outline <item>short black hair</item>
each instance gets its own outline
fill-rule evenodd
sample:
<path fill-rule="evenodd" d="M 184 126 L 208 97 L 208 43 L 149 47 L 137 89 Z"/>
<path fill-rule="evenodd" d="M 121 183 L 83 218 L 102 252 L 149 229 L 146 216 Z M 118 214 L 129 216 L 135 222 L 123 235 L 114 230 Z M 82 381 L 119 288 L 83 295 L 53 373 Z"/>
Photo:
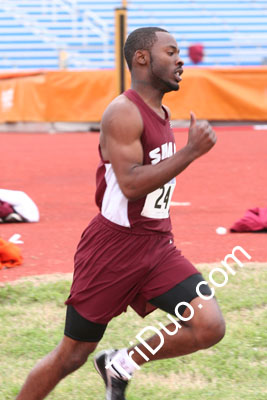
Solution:
<path fill-rule="evenodd" d="M 150 51 L 153 45 L 157 39 L 156 32 L 165 32 L 170 33 L 166 30 L 158 27 L 142 27 L 144 28 L 139 28 L 133 31 L 128 37 L 125 43 L 124 48 L 124 55 L 130 71 L 132 68 L 132 60 L 134 55 L 137 50 L 146 50 Z"/>

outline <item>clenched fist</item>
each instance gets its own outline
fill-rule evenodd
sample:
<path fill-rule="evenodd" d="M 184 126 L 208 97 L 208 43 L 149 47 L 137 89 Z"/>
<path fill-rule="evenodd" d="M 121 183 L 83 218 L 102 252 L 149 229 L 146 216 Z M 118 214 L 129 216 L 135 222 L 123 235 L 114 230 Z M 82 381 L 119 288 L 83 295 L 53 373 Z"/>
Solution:
<path fill-rule="evenodd" d="M 190 114 L 191 119 L 190 120 L 190 124 L 188 134 L 188 140 L 187 145 L 194 156 L 195 159 L 206 153 L 214 146 L 217 140 L 216 135 L 214 131 L 208 121 L 197 121 L 195 114 L 192 111 Z"/>

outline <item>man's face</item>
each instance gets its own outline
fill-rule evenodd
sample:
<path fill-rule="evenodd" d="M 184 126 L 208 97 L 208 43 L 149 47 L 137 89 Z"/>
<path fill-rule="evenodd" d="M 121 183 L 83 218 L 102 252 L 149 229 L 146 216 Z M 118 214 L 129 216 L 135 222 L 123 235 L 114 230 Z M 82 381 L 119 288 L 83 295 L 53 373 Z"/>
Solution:
<path fill-rule="evenodd" d="M 164 93 L 175 90 L 179 90 L 179 84 L 181 80 L 181 75 L 183 72 L 183 64 L 184 64 L 179 55 L 179 49 L 176 41 L 174 37 L 170 34 L 166 32 L 156 32 L 158 40 L 154 44 L 151 50 L 150 55 L 150 62 L 151 80 L 154 87 L 161 89 Z"/>

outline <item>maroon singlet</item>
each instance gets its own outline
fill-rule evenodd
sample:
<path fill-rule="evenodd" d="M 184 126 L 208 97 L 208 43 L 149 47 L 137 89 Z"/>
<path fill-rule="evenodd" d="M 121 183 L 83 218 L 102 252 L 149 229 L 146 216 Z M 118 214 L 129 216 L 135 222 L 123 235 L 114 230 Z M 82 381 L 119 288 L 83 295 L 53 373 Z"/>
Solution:
<path fill-rule="evenodd" d="M 175 179 L 145 197 L 135 201 L 129 201 L 123 194 L 119 186 L 111 164 L 103 160 L 100 152 L 101 161 L 97 170 L 96 180 L 97 184 L 96 195 L 96 202 L 102 215 L 110 221 L 121 226 L 127 227 L 135 231 L 145 230 L 161 232 L 167 232 L 171 231 L 171 223 L 169 215 L 169 210 L 171 198 L 175 185 Z M 162 118 L 151 109 L 134 90 L 130 89 L 124 93 L 138 108 L 143 120 L 144 127 L 141 139 L 144 155 L 143 164 L 157 164 L 162 160 L 173 155 L 176 151 L 174 137 L 167 111 L 164 107 L 165 119 Z"/>
<path fill-rule="evenodd" d="M 97 171 L 97 179 L 96 202 L 99 207 L 100 212 L 90 223 L 83 233 L 75 255 L 74 276 L 70 295 L 65 304 L 72 304 L 77 311 L 85 318 L 96 323 L 106 324 L 114 317 L 121 314 L 130 305 L 139 315 L 143 317 L 156 308 L 149 303 L 149 300 L 164 293 L 193 274 L 198 273 L 197 269 L 186 259 L 182 255 L 173 242 L 169 212 L 171 197 L 175 184 L 175 179 L 141 199 L 133 202 L 128 201 L 120 189 L 111 164 L 101 158 L 100 164 Z M 157 115 L 141 98 L 135 91 L 129 90 L 124 93 L 138 108 L 143 120 L 144 127 L 141 139 L 144 151 L 143 165 L 156 164 L 175 153 L 174 138 L 167 112 L 164 107 L 165 119 Z"/>

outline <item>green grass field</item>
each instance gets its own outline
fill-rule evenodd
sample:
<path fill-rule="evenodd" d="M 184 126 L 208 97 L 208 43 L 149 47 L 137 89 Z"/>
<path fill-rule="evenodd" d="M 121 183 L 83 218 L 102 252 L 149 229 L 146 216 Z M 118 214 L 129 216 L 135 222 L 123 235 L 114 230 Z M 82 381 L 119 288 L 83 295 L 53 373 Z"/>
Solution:
<path fill-rule="evenodd" d="M 267 264 L 250 263 L 241 268 L 236 267 L 237 272 L 235 276 L 230 276 L 229 281 L 224 287 L 216 289 L 216 294 L 227 324 L 227 332 L 225 338 L 215 347 L 188 356 L 146 364 L 136 374 L 129 387 L 127 400 L 267 400 L 266 345 L 267 341 L 266 314 L 266 296 Z M 27 374 L 36 362 L 56 346 L 61 338 L 64 325 L 65 310 L 64 301 L 68 294 L 71 281 L 69 276 L 42 277 L 0 287 L 0 319 L 1 323 L 0 354 L 0 400 L 14 399 Z M 104 388 L 101 380 L 95 371 L 90 357 L 87 364 L 60 383 L 47 399 L 53 400 L 104 400 Z M 111 322 L 98 349 L 114 347 L 127 347 L 144 326 L 151 325 L 157 326 L 158 321 L 168 324 L 165 313 L 158 310 L 142 321 L 130 308 L 129 312 L 115 319 Z M 212 266 L 203 265 L 200 268 L 206 278 Z"/>

